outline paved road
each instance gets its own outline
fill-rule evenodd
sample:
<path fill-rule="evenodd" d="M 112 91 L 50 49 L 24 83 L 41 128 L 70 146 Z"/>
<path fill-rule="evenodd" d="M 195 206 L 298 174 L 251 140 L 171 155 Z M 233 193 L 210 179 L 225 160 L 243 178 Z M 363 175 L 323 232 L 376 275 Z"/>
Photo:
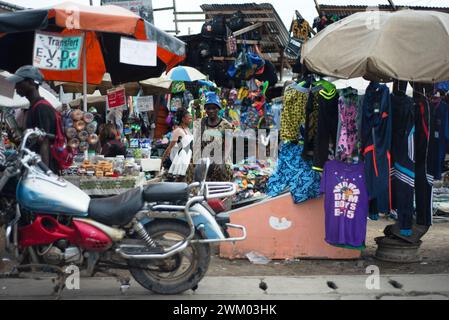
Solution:
<path fill-rule="evenodd" d="M 367 289 L 367 276 L 328 276 L 294 277 L 205 277 L 195 292 L 189 291 L 183 294 L 174 296 L 163 296 L 151 294 L 133 281 L 125 294 L 121 294 L 118 281 L 113 278 L 81 278 L 80 283 L 80 290 L 65 290 L 62 295 L 62 299 L 110 299 L 189 300 L 215 300 L 254 299 L 263 300 L 270 299 L 274 300 L 325 299 L 338 300 L 355 299 L 359 300 L 392 299 L 440 299 L 449 300 L 449 275 L 405 275 L 381 276 L 379 280 L 379 289 Z M 50 279 L 37 280 L 23 279 L 0 279 L 0 299 L 55 299 L 51 294 L 54 285 Z M 265 293 L 258 286 L 262 278 L 269 288 Z M 375 281 L 368 281 L 372 285 L 376 285 Z"/>

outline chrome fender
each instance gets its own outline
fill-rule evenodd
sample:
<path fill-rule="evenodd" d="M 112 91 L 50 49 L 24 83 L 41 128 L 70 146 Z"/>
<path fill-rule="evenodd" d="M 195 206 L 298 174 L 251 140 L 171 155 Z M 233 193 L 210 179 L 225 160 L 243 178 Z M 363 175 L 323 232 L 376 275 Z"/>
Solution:
<path fill-rule="evenodd" d="M 213 215 L 207 208 L 202 205 L 198 203 L 191 207 L 189 211 L 194 225 L 197 230 L 201 231 L 204 236 L 209 240 L 222 241 L 226 239 L 220 227 L 216 221 Z M 144 225 L 152 222 L 157 220 L 159 218 L 145 217 L 139 221 Z M 184 218 L 173 218 L 167 215 L 167 219 L 177 219 L 183 221 L 187 220 Z"/>

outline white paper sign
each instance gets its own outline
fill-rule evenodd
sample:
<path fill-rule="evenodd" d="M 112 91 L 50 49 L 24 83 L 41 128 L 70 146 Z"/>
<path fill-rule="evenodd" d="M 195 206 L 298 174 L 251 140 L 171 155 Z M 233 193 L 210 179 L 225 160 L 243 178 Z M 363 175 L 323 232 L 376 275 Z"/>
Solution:
<path fill-rule="evenodd" d="M 81 49 L 83 45 L 83 35 L 77 36 L 62 36 L 56 33 L 50 33 L 36 32 L 35 35 L 33 57 L 33 66 L 43 69 L 50 70 L 78 70 L 80 67 L 80 63 Z"/>
<path fill-rule="evenodd" d="M 142 41 L 121 37 L 120 50 L 120 62 L 122 63 L 141 66 L 148 66 L 152 67 L 157 66 L 157 43 L 153 41 Z"/>
<path fill-rule="evenodd" d="M 138 111 L 140 112 L 144 112 L 153 111 L 154 109 L 154 103 L 153 96 L 139 96 L 141 97 L 137 97 L 136 102 Z"/>

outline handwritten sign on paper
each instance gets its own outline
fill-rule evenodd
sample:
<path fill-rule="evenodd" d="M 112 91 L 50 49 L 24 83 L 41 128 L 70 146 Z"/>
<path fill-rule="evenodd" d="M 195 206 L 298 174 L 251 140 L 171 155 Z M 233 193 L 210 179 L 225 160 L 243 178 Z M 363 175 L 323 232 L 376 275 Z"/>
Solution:
<path fill-rule="evenodd" d="M 153 111 L 154 109 L 154 103 L 153 96 L 139 96 L 141 97 L 137 97 L 136 102 L 138 111 L 140 112 L 144 112 Z"/>
<path fill-rule="evenodd" d="M 153 41 L 146 41 L 136 40 L 124 37 L 121 37 L 120 48 L 120 62 L 122 63 L 141 66 L 147 66 L 152 67 L 157 66 L 157 43 Z"/>

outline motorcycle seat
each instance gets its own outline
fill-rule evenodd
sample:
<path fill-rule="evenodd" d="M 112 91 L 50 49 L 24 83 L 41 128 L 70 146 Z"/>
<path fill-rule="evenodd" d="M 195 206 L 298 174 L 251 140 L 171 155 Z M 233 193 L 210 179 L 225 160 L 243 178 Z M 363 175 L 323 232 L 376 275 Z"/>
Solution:
<path fill-rule="evenodd" d="M 143 197 L 144 201 L 149 202 L 187 202 L 189 194 L 188 185 L 185 183 L 154 183 L 156 184 L 151 184 L 146 187 L 143 192 Z"/>
<path fill-rule="evenodd" d="M 88 212 L 91 219 L 109 226 L 122 226 L 128 224 L 133 218 L 138 211 L 140 211 L 143 206 L 142 191 L 139 187 L 119 195 L 107 198 L 91 199 L 89 206 Z"/>

